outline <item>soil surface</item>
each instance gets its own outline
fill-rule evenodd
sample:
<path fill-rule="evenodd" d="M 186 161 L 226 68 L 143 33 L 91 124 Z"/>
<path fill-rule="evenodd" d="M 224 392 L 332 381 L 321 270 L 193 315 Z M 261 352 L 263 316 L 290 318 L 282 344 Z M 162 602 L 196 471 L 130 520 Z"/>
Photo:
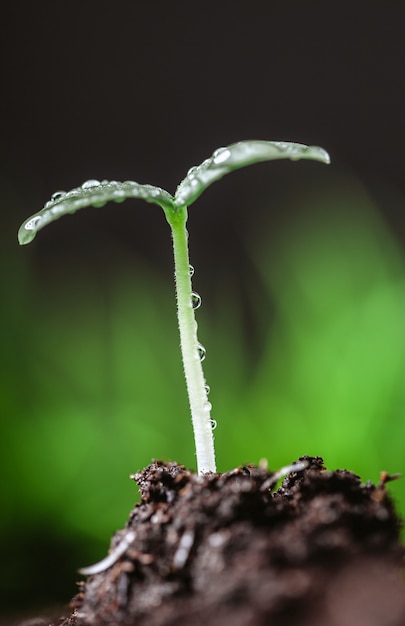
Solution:
<path fill-rule="evenodd" d="M 155 462 L 134 477 L 139 486 L 142 500 L 131 512 L 127 526 L 113 537 L 109 559 L 101 572 L 90 575 L 71 604 L 72 614 L 60 620 L 61 626 L 129 625 L 150 626 L 299 626 L 405 626 L 405 598 L 404 551 L 399 539 L 400 523 L 386 490 L 387 474 L 382 474 L 380 484 L 363 483 L 350 471 L 326 471 L 321 458 L 301 457 L 308 462 L 305 470 L 290 473 L 274 493 L 273 474 L 262 467 L 245 466 L 224 474 L 213 474 L 200 477 L 176 463 Z"/>

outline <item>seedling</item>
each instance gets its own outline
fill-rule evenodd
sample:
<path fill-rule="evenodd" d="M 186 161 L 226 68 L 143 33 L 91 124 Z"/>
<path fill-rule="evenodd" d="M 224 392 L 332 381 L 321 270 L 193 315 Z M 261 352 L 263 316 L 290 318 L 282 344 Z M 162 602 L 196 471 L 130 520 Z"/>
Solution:
<path fill-rule="evenodd" d="M 232 171 L 254 163 L 278 159 L 310 159 L 329 164 L 329 155 L 322 148 L 287 142 L 243 141 L 215 151 L 212 156 L 197 166 L 191 168 L 173 196 L 161 188 L 129 181 L 88 180 L 79 187 L 68 192 L 58 191 L 53 194 L 42 210 L 32 216 L 23 223 L 18 234 L 20 244 L 27 244 L 33 240 L 37 232 L 49 223 L 68 213 L 73 213 L 86 206 L 101 207 L 109 201 L 121 202 L 128 198 L 141 198 L 162 208 L 171 229 L 174 255 L 177 310 L 181 350 L 194 432 L 198 473 L 216 472 L 213 432 L 213 421 L 210 416 L 211 406 L 208 400 L 208 391 L 201 364 L 205 356 L 205 349 L 198 341 L 194 310 L 200 305 L 201 299 L 192 289 L 192 268 L 189 260 L 187 224 L 188 208 L 202 193 L 210 185 Z"/>

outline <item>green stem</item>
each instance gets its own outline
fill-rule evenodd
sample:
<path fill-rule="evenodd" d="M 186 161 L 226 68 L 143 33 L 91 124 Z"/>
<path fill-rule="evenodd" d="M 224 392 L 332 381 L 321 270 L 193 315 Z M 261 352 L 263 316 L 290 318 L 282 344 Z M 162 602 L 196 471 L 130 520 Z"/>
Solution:
<path fill-rule="evenodd" d="M 210 413 L 211 406 L 208 400 L 202 366 L 198 348 L 197 329 L 192 301 L 192 292 L 188 246 L 188 234 L 186 229 L 187 211 L 185 206 L 175 212 L 177 213 L 166 214 L 172 231 L 175 271 L 178 322 L 179 326 L 182 357 L 192 418 L 196 450 L 198 474 L 216 471 L 214 443 Z"/>

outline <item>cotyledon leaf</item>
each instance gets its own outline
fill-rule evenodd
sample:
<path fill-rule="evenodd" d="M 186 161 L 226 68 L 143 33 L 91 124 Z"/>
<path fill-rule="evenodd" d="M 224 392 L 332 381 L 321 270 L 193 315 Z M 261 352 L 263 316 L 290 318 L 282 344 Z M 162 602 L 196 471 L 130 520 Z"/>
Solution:
<path fill-rule="evenodd" d="M 144 185 L 131 181 L 120 182 L 116 181 L 106 181 L 88 180 L 79 187 L 66 192 L 60 191 L 54 193 L 43 209 L 33 215 L 24 222 L 20 228 L 18 234 L 19 243 L 23 245 L 31 242 L 35 237 L 38 231 L 51 222 L 66 214 L 73 213 L 82 208 L 89 206 L 101 207 L 109 201 L 121 202 L 128 198 L 139 198 L 151 203 L 155 203 L 162 207 L 165 212 L 173 209 L 173 200 L 170 194 L 161 188 L 150 185 Z"/>
<path fill-rule="evenodd" d="M 207 187 L 231 171 L 259 162 L 280 159 L 298 160 L 303 159 L 315 160 L 328 164 L 330 160 L 328 153 L 320 147 L 288 142 L 253 140 L 239 142 L 216 150 L 212 156 L 199 165 L 191 168 L 177 188 L 174 198 L 165 190 L 155 186 L 141 184 L 131 181 L 126 182 L 89 180 L 79 187 L 67 192 L 61 191 L 55 192 L 44 208 L 27 219 L 20 228 L 18 234 L 19 243 L 23 245 L 32 242 L 38 231 L 51 222 L 66 214 L 75 212 L 87 206 L 101 207 L 109 201 L 121 202 L 128 198 L 139 198 L 158 205 L 163 209 L 169 222 L 174 215 L 195 201 Z"/>
<path fill-rule="evenodd" d="M 251 140 L 239 142 L 216 150 L 211 157 L 189 170 L 186 177 L 179 185 L 176 191 L 174 199 L 175 205 L 180 206 L 184 205 L 188 206 L 198 198 L 210 184 L 218 180 L 231 171 L 259 162 L 280 159 L 287 159 L 294 160 L 307 159 L 316 160 L 327 164 L 331 161 L 328 153 L 322 148 L 315 146 L 309 146 L 297 143 L 274 141 Z"/>

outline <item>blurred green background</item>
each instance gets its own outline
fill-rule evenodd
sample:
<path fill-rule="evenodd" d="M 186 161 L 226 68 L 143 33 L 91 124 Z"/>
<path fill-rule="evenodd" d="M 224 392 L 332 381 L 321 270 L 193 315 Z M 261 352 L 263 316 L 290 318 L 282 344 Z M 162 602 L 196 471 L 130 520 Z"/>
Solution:
<path fill-rule="evenodd" d="M 4 0 L 0 25 L 3 101 L 0 183 L 0 290 L 1 585 L 0 624 L 5 615 L 28 615 L 67 602 L 76 591 L 77 569 L 105 556 L 112 533 L 124 525 L 138 492 L 129 475 L 156 458 L 173 459 L 194 469 L 193 438 L 177 337 L 170 231 L 159 208 L 137 201 L 86 209 L 45 229 L 30 246 L 18 248 L 17 227 L 58 189 L 69 189 L 90 178 L 128 180 L 159 185 L 172 192 L 189 167 L 209 156 L 215 148 L 243 139 L 287 140 L 321 145 L 331 153 L 331 167 L 311 162 L 261 164 L 233 173 L 211 187 L 190 209 L 189 226 L 194 289 L 203 297 L 198 312 L 199 338 L 208 351 L 203 367 L 211 390 L 219 471 L 264 458 L 276 469 L 303 454 L 322 455 L 328 468 L 347 468 L 377 483 L 381 470 L 405 473 L 405 335 L 405 236 L 403 24 L 401 3 L 369 1 L 366 12 L 351 2 L 271 3 L 267 1 L 204 3 L 121 0 L 113 5 L 101 0 L 22 3 Z M 405 512 L 404 479 L 389 484 L 402 516 Z"/>

